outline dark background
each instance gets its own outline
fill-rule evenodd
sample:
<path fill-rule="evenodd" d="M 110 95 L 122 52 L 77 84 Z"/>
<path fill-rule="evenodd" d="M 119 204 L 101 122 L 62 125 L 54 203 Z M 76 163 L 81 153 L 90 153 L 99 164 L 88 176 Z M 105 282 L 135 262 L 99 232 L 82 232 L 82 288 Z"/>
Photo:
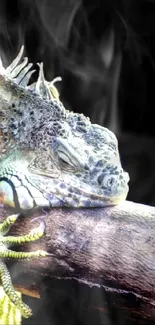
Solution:
<path fill-rule="evenodd" d="M 4 64 L 8 65 L 16 55 L 21 45 L 25 44 L 25 53 L 34 64 L 43 60 L 46 78 L 50 80 L 60 75 L 64 80 L 57 84 L 61 99 L 67 108 L 77 112 L 81 112 L 90 117 L 93 122 L 106 126 L 116 133 L 119 140 L 120 152 L 123 166 L 130 173 L 130 190 L 128 199 L 140 203 L 155 205 L 155 120 L 154 116 L 155 98 L 155 0 L 141 0 L 103 0 L 99 1 L 61 0 L 8 0 L 0 2 L 0 51 Z M 106 305 L 110 306 L 111 317 L 105 318 L 102 310 L 103 306 L 91 308 L 91 302 L 84 310 L 81 292 L 85 292 L 84 286 L 78 286 L 73 282 L 64 289 L 65 295 L 57 294 L 56 298 L 52 300 L 53 307 L 51 315 L 48 307 L 43 308 L 39 318 L 34 320 L 33 324 L 44 318 L 46 323 L 56 324 L 60 323 L 77 324 L 132 324 L 131 318 L 127 323 L 125 316 L 114 311 L 111 302 L 111 296 L 106 295 Z M 70 285 L 75 293 L 72 301 L 66 294 L 66 290 L 71 291 Z M 97 297 L 101 296 L 101 291 L 96 294 L 92 305 L 97 304 Z M 87 291 L 85 297 L 93 294 Z M 61 289 L 66 286 L 61 281 Z M 80 308 L 75 308 L 75 304 L 78 307 L 81 301 Z M 24 324 L 30 324 L 29 320 Z"/>
<path fill-rule="evenodd" d="M 155 133 L 154 104 L 155 98 L 154 94 L 155 76 L 155 1 L 147 0 L 97 0 L 93 1 L 71 0 L 6 0 L 0 2 L 0 50 L 4 64 L 8 65 L 17 54 L 21 44 L 25 44 L 25 53 L 34 64 L 43 60 L 46 79 L 50 80 L 60 75 L 64 80 L 57 83 L 61 99 L 67 108 L 77 112 L 83 113 L 91 118 L 92 122 L 106 126 L 116 133 L 119 140 L 120 152 L 123 166 L 130 174 L 130 190 L 128 199 L 136 202 L 155 205 L 154 141 Z"/>

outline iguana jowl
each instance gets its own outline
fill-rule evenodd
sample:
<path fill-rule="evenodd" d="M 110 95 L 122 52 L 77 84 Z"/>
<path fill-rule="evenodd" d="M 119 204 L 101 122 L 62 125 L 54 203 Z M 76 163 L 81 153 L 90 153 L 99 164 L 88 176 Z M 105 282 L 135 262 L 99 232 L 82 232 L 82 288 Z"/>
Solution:
<path fill-rule="evenodd" d="M 44 207 L 48 206 L 53 207 L 104 207 L 110 205 L 115 205 L 126 198 L 128 191 L 128 187 L 129 175 L 122 169 L 118 149 L 117 140 L 114 134 L 106 128 L 91 123 L 90 120 L 81 114 L 76 114 L 65 109 L 59 98 L 54 82 L 47 82 L 44 77 L 43 70 L 43 64 L 39 64 L 39 75 L 36 83 L 29 85 L 29 81 L 34 70 L 31 70 L 32 64 L 28 63 L 27 57 L 20 63 L 23 51 L 23 46 L 17 57 L 6 70 L 1 63 L 0 76 L 0 198 L 3 203 L 19 209 L 29 209 L 37 207 Z M 4 238 L 8 238 L 1 235 L 2 249 L 0 249 L 0 257 L 7 256 L 7 251 Z M 16 304 L 20 308 L 22 313 L 25 317 L 29 316 L 29 310 L 24 311 L 21 307 L 21 301 Z M 2 276 L 5 275 L 4 266 L 4 261 L 0 267 Z M 44 231 L 39 229 L 36 233 L 38 234 L 38 239 Z M 46 256 L 45 252 L 41 252 L 37 254 Z M 2 223 L 0 230 L 4 228 Z M 11 294 L 10 297 L 13 301 Z"/>

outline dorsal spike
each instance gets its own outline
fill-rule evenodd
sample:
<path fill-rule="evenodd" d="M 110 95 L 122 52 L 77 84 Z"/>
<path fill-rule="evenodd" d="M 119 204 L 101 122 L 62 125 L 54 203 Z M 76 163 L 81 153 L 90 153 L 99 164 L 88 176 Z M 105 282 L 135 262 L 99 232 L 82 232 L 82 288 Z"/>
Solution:
<path fill-rule="evenodd" d="M 57 89 L 54 84 L 57 82 L 62 81 L 62 78 L 59 76 L 55 78 L 50 82 L 49 81 L 48 86 L 50 90 L 51 95 L 51 99 L 54 99 L 59 100 L 59 93 Z"/>
<path fill-rule="evenodd" d="M 10 74 L 9 73 L 10 78 L 14 79 L 15 78 L 17 77 L 24 68 L 26 65 L 27 67 L 28 59 L 27 57 L 24 57 L 23 62 L 15 67 L 15 70 L 14 68 Z"/>
<path fill-rule="evenodd" d="M 28 84 L 33 73 L 37 71 L 35 70 L 36 69 L 32 70 L 26 73 L 26 74 L 22 80 L 21 80 L 20 84 L 22 87 L 26 87 Z M 34 65 L 33 64 L 29 64 L 32 66 L 30 67 L 29 68 L 29 69 L 27 69 L 27 72 L 30 68 Z M 26 68 L 24 69 L 25 71 L 26 69 Z"/>
<path fill-rule="evenodd" d="M 38 62 L 39 70 L 39 74 L 36 84 L 35 90 L 42 98 L 49 99 L 51 98 L 50 93 L 50 91 L 48 87 L 48 84 L 44 77 L 43 66 L 43 62 L 39 63 Z"/>
<path fill-rule="evenodd" d="M 49 83 L 49 87 L 50 87 L 56 83 L 57 82 L 62 81 L 62 78 L 59 76 L 55 78 L 50 82 Z"/>
<path fill-rule="evenodd" d="M 13 71 L 20 61 L 22 57 L 24 50 L 24 46 L 22 46 L 17 56 L 13 61 L 7 68 L 6 71 L 6 75 L 8 75 Z"/>
<path fill-rule="evenodd" d="M 20 73 L 15 80 L 17 84 L 19 84 L 24 87 L 25 85 L 26 87 L 28 83 L 33 72 L 34 74 L 35 70 L 33 70 L 29 71 L 33 65 L 32 63 L 29 63 Z"/>

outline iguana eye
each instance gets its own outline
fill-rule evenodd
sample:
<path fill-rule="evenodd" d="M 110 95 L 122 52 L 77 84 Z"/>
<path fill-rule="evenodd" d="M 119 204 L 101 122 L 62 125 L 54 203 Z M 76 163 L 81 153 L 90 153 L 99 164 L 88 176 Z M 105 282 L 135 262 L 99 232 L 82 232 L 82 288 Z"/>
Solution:
<path fill-rule="evenodd" d="M 53 153 L 54 151 L 55 160 L 57 161 L 57 165 L 59 169 L 63 169 L 74 172 L 78 171 L 85 170 L 86 164 L 84 161 L 83 156 L 77 151 L 79 150 L 76 151 L 74 146 L 72 144 L 72 139 L 70 138 L 67 140 L 59 137 L 55 137 L 52 139 L 51 146 Z M 79 148 L 80 146 L 81 142 L 83 146 L 83 141 L 79 142 Z M 86 155 L 85 153 L 84 151 L 84 155 Z"/>
<path fill-rule="evenodd" d="M 71 160 L 68 156 L 67 154 L 62 151 L 57 151 L 59 161 L 60 167 L 64 168 L 65 169 L 70 170 L 68 169 L 73 170 L 74 168 L 74 166 Z"/>

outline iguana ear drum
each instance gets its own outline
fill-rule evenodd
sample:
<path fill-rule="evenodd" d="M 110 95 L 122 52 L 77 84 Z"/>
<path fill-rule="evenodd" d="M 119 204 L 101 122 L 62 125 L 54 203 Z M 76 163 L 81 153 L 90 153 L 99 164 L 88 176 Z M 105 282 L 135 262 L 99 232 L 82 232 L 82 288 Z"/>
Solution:
<path fill-rule="evenodd" d="M 4 180 L 0 180 L 0 203 L 8 205 L 12 207 L 15 207 L 14 193 L 12 187 L 8 182 Z"/>
<path fill-rule="evenodd" d="M 20 196 L 18 192 L 18 187 L 16 188 L 11 180 L 5 177 L 1 178 L 0 179 L 0 203 L 16 208 L 21 209 L 30 209 L 34 207 L 34 201 L 27 189 L 23 186 L 20 186 Z"/>

